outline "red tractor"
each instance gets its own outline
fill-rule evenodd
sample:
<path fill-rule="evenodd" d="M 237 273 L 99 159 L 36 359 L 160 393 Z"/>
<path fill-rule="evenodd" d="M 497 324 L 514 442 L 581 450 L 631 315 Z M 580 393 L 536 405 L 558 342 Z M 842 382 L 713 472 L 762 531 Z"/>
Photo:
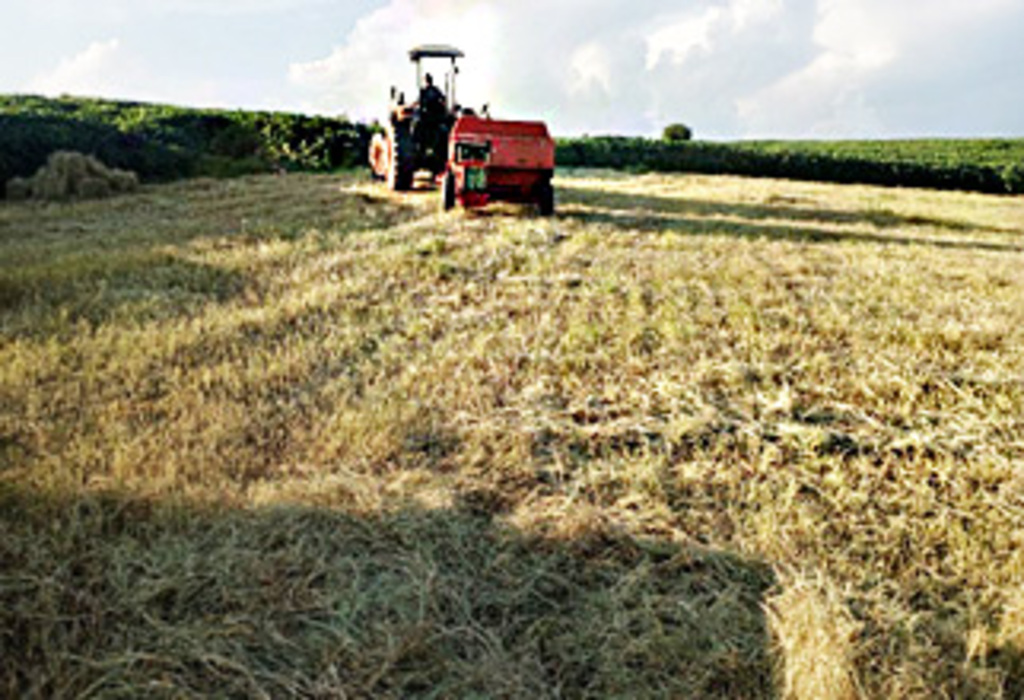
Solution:
<path fill-rule="evenodd" d="M 552 181 L 555 164 L 555 144 L 543 122 L 495 120 L 460 107 L 455 99 L 455 83 L 458 72 L 457 60 L 464 54 L 455 47 L 433 45 L 417 47 L 410 51 L 410 59 L 416 64 L 419 99 L 407 105 L 404 94 L 392 87 L 392 105 L 385 133 L 375 135 L 370 146 L 370 163 L 374 177 L 386 181 L 393 191 L 411 190 L 417 172 L 426 171 L 441 186 L 443 210 L 450 210 L 458 203 L 467 208 L 483 206 L 495 200 L 537 204 L 542 215 L 551 215 L 555 209 Z M 446 95 L 434 86 L 430 74 L 423 74 L 422 60 L 439 58 L 450 61 L 451 69 L 445 76 Z"/>

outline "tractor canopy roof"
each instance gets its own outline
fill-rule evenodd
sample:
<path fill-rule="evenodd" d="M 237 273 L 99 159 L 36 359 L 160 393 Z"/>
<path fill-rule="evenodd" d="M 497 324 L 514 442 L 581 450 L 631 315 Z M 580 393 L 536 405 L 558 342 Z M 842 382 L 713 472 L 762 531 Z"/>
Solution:
<path fill-rule="evenodd" d="M 418 61 L 423 58 L 461 58 L 465 55 L 460 49 L 447 45 L 420 45 L 410 50 L 409 54 L 411 61 Z"/>

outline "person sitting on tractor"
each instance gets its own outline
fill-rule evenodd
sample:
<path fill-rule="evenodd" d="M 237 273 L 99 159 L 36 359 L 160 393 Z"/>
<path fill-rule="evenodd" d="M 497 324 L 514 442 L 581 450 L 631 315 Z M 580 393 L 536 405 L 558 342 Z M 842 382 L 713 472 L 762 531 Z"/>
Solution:
<path fill-rule="evenodd" d="M 421 159 L 434 159 L 440 162 L 447 159 L 448 109 L 444 93 L 434 85 L 432 76 L 428 73 L 420 93 L 420 97 L 411 125 L 414 140 L 418 154 Z"/>
<path fill-rule="evenodd" d="M 420 108 L 426 115 L 435 116 L 442 114 L 446 111 L 446 102 L 444 93 L 434 85 L 432 75 L 427 73 L 425 77 L 425 84 L 421 90 L 420 95 Z"/>

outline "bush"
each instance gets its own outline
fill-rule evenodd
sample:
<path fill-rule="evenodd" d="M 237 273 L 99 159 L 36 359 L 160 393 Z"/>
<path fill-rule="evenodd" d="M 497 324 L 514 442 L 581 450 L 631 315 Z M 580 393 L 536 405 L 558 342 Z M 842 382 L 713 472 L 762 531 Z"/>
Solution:
<path fill-rule="evenodd" d="M 676 123 L 665 127 L 663 134 L 663 140 L 669 142 L 683 142 L 692 140 L 692 130 L 684 124 Z"/>
<path fill-rule="evenodd" d="M 1024 194 L 1024 165 L 1018 164 L 1010 164 L 1005 167 L 1003 171 L 1002 176 L 1005 186 L 1007 192 L 1014 194 Z"/>
<path fill-rule="evenodd" d="M 210 155 L 242 160 L 261 156 L 264 145 L 263 140 L 260 135 L 250 124 L 229 123 L 223 128 L 213 133 L 209 143 L 209 151 Z"/>

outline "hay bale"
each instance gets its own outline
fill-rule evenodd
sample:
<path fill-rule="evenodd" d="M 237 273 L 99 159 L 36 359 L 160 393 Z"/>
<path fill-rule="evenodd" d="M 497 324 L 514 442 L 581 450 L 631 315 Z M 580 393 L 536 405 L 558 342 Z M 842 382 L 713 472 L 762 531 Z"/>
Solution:
<path fill-rule="evenodd" d="M 110 172 L 109 183 L 114 193 L 129 193 L 134 192 L 138 189 L 139 183 L 138 176 L 134 172 L 115 169 Z"/>
<path fill-rule="evenodd" d="M 99 199 L 109 197 L 114 192 L 110 181 L 97 177 L 85 177 L 77 183 L 77 195 L 84 199 Z"/>
<path fill-rule="evenodd" d="M 30 199 L 33 194 L 32 183 L 26 179 L 17 177 L 8 181 L 6 185 L 6 198 L 11 201 L 24 201 Z"/>
<path fill-rule="evenodd" d="M 88 179 L 105 179 L 107 175 L 106 168 L 92 157 L 75 152 L 60 151 L 54 153 L 49 157 L 46 168 L 53 181 L 62 183 L 63 191 L 57 196 L 63 198 L 82 195 L 81 188 L 82 182 Z"/>
<path fill-rule="evenodd" d="M 139 183 L 137 175 L 132 172 L 109 168 L 95 157 L 71 151 L 58 151 L 50 155 L 45 166 L 39 169 L 31 179 L 14 186 L 14 198 L 9 192 L 8 197 L 13 199 L 20 195 L 22 199 L 33 198 L 48 201 L 64 201 L 72 197 L 87 199 L 108 197 L 114 194 L 129 193 L 137 190 Z"/>
<path fill-rule="evenodd" d="M 93 156 L 86 156 L 81 165 L 84 169 L 87 175 L 99 178 L 107 178 L 113 170 Z"/>
<path fill-rule="evenodd" d="M 89 157 L 77 152 L 63 151 L 59 151 L 50 155 L 46 167 L 52 172 L 64 176 L 67 180 L 76 182 L 86 177 L 89 173 Z"/>
<path fill-rule="evenodd" d="M 59 170 L 54 170 L 44 167 L 33 176 L 32 181 L 34 198 L 46 201 L 63 201 L 68 199 L 72 193 L 68 178 L 65 173 Z"/>

